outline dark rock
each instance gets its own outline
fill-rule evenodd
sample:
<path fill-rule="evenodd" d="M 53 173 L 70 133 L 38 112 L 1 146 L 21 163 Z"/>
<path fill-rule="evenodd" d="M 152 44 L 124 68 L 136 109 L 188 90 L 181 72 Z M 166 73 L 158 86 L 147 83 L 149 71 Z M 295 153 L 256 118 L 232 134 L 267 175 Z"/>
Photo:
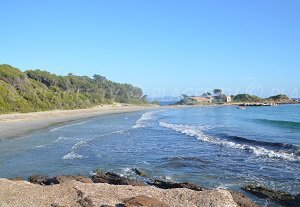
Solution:
<path fill-rule="evenodd" d="M 100 207 L 113 207 L 115 206 L 107 205 L 100 205 Z"/>
<path fill-rule="evenodd" d="M 125 205 L 125 207 L 134 207 L 138 206 L 151 207 L 168 207 L 168 205 L 156 199 L 144 196 L 136 196 L 131 198 L 123 199 L 123 201 Z"/>
<path fill-rule="evenodd" d="M 45 176 L 35 175 L 36 176 L 31 176 L 29 177 L 29 181 L 34 184 L 45 185 L 50 185 L 59 184 L 59 183 L 56 178 L 52 177 Z"/>
<path fill-rule="evenodd" d="M 63 183 L 68 182 L 73 180 L 84 183 L 93 183 L 93 182 L 90 178 L 83 176 L 57 176 L 56 178 L 59 183 Z"/>
<path fill-rule="evenodd" d="M 286 206 L 293 207 L 299 207 L 300 205 L 300 194 L 296 195 L 289 194 L 284 192 L 272 190 L 264 187 L 252 185 L 249 185 L 242 188 L 242 189 L 253 194 L 254 195 L 260 198 L 266 198 Z"/>
<path fill-rule="evenodd" d="M 142 182 L 134 180 L 128 179 L 129 178 L 124 178 L 114 173 L 109 172 L 105 174 L 99 173 L 98 173 L 92 177 L 92 181 L 95 183 L 106 183 L 116 185 L 123 185 L 140 186 L 146 186 L 146 184 Z"/>
<path fill-rule="evenodd" d="M 258 207 L 258 205 L 257 205 L 250 199 L 241 193 L 240 192 L 230 191 L 231 195 L 232 195 L 233 199 L 238 205 L 238 207 Z"/>
<path fill-rule="evenodd" d="M 73 180 L 78 181 L 84 183 L 93 183 L 91 179 L 87 177 L 81 176 L 62 176 L 52 177 L 46 176 L 34 175 L 36 176 L 31 176 L 29 177 L 29 181 L 34 184 L 45 185 L 52 185 L 59 184 L 71 181 Z"/>
<path fill-rule="evenodd" d="M 147 174 L 142 171 L 136 168 L 131 169 L 135 172 L 135 174 L 139 175 L 137 176 L 146 177 L 147 178 L 149 176 L 145 175 Z"/>
<path fill-rule="evenodd" d="M 155 180 L 155 181 L 151 183 L 151 181 L 149 184 L 159 188 L 166 189 L 183 188 L 185 188 L 196 191 L 202 191 L 206 189 L 201 187 L 200 187 L 197 185 L 190 183 L 187 182 L 179 183 L 167 181 Z"/>

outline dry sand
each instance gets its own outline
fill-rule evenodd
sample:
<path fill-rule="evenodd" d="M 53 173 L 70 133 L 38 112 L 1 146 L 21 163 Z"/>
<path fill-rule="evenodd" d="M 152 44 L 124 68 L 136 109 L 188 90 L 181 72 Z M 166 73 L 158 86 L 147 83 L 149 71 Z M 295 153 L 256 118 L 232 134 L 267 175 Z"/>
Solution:
<path fill-rule="evenodd" d="M 151 105 L 145 105 L 141 106 L 137 105 L 119 104 L 115 104 L 113 105 L 107 105 L 99 106 L 87 109 L 67 110 L 59 110 L 43 112 L 38 112 L 19 114 L 21 113 L 10 114 L 6 114 L 0 115 L 0 139 L 11 138 L 23 137 L 33 131 L 49 127 L 49 126 L 61 124 L 67 122 L 99 116 L 104 115 L 122 113 L 138 111 L 149 109 L 159 108 L 159 106 Z"/>

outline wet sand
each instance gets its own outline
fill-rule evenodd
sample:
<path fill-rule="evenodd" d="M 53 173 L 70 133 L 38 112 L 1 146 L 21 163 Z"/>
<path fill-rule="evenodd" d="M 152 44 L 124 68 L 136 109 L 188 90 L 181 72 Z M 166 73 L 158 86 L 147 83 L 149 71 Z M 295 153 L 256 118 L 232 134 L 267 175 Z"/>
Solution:
<path fill-rule="evenodd" d="M 159 108 L 159 106 L 151 105 L 141 105 L 115 104 L 113 105 L 104 105 L 86 109 L 66 110 L 60 110 L 41 112 L 26 113 L 22 114 L 18 113 L 10 114 L 6 114 L 0 115 L 0 139 L 24 137 L 33 131 L 49 127 L 50 126 L 61 124 L 67 122 L 99 116 L 104 115 L 122 113 L 140 111 L 144 110 L 151 109 Z"/>

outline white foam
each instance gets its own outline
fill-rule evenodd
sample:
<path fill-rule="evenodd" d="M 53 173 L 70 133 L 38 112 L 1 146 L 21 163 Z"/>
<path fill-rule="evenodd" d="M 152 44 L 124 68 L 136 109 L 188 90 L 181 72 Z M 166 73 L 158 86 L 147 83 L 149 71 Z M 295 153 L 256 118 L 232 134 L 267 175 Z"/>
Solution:
<path fill-rule="evenodd" d="M 155 112 L 147 112 L 143 114 L 140 119 L 137 120 L 135 125 L 131 128 L 137 129 L 138 128 L 142 128 L 146 127 L 146 123 L 151 120 L 153 119 L 153 117 L 154 113 L 157 113 Z"/>
<path fill-rule="evenodd" d="M 82 125 L 83 124 L 87 122 L 88 121 L 82 121 L 84 122 L 75 123 L 61 126 L 54 128 L 48 131 L 50 132 L 54 132 L 59 130 L 65 128 L 72 126 Z"/>
<path fill-rule="evenodd" d="M 291 161 L 300 161 L 300 157 L 297 156 L 291 153 L 289 153 L 282 151 L 276 151 L 267 149 L 263 147 L 257 146 L 253 146 L 245 144 L 241 144 L 230 141 L 224 140 L 214 137 L 205 134 L 199 125 L 198 127 L 186 125 L 176 124 L 172 124 L 164 122 L 159 122 L 159 125 L 166 128 L 172 129 L 176 131 L 184 134 L 188 136 L 194 137 L 204 142 L 208 142 L 214 144 L 222 146 L 236 149 L 249 151 L 257 156 L 273 158 L 278 158 Z"/>
<path fill-rule="evenodd" d="M 88 145 L 88 141 L 81 141 L 73 145 L 70 152 L 62 157 L 62 159 L 66 159 L 64 160 L 70 159 L 68 160 L 73 159 L 81 159 L 86 157 L 77 153 L 76 152 L 77 149 L 83 146 L 87 146 Z"/>
<path fill-rule="evenodd" d="M 43 148 L 47 147 L 47 144 L 42 145 L 36 146 L 37 149 Z"/>
<path fill-rule="evenodd" d="M 80 159 L 84 158 L 84 156 L 77 153 L 73 151 L 71 151 L 71 152 L 64 156 L 63 157 L 62 159 L 67 160 Z"/>

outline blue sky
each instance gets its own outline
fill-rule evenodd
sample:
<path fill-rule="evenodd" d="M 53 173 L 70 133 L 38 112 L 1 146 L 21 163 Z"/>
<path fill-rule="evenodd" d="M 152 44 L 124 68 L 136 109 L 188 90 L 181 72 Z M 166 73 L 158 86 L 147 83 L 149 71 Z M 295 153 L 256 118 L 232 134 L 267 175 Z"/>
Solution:
<path fill-rule="evenodd" d="M 300 1 L 296 0 L 235 0 L 210 1 L 192 0 L 81 0 L 50 0 L 46 1 L 34 0 L 0 0 L 0 11 L 0 63 L 10 64 L 23 70 L 30 69 L 43 69 L 55 73 L 64 75 L 70 72 L 80 75 L 86 75 L 101 74 L 112 80 L 120 82 L 127 82 L 142 87 L 146 94 L 152 96 L 175 95 L 183 93 L 196 95 L 214 88 L 221 88 L 231 94 L 247 92 L 263 96 L 267 96 L 282 92 L 294 97 L 300 95 Z"/>

